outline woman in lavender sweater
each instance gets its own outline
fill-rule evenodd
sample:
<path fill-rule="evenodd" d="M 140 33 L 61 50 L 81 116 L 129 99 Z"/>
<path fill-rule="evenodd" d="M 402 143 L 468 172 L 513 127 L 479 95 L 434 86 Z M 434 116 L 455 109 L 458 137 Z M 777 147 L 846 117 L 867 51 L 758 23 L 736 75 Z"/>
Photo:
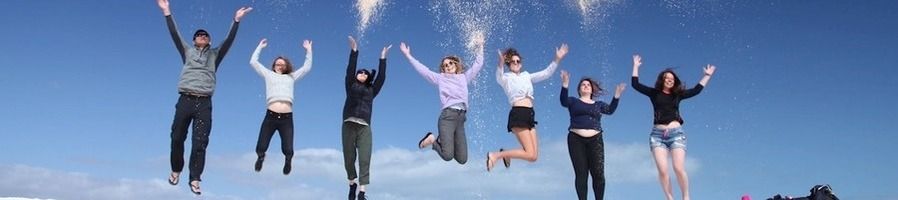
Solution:
<path fill-rule="evenodd" d="M 262 49 L 267 47 L 267 39 L 262 39 L 257 47 L 251 57 L 250 63 L 253 69 L 265 80 L 266 86 L 267 111 L 261 126 L 256 148 L 257 160 L 254 167 L 255 171 L 260 172 L 270 142 L 275 131 L 279 132 L 281 139 L 281 145 L 282 151 L 285 156 L 285 163 L 283 169 L 283 175 L 289 174 L 292 168 L 293 144 L 294 127 L 292 115 L 292 110 L 294 86 L 295 81 L 302 78 L 311 70 L 312 58 L 312 42 L 308 40 L 303 41 L 303 46 L 306 51 L 305 61 L 302 67 L 294 72 L 292 65 L 288 59 L 282 56 L 276 57 L 270 70 L 265 68 L 259 61 L 259 57 Z"/>
<path fill-rule="evenodd" d="M 431 145 L 443 160 L 448 161 L 454 159 L 460 164 L 465 164 L 467 161 L 467 146 L 465 132 L 466 111 L 469 109 L 468 96 L 468 83 L 472 81 L 477 75 L 483 65 L 483 47 L 484 41 L 480 39 L 474 41 L 478 48 L 476 58 L 471 69 L 465 71 L 464 66 L 460 59 L 456 56 L 447 56 L 443 58 L 440 67 L 440 73 L 436 73 L 431 71 L 423 64 L 414 58 L 408 45 L 401 43 L 401 50 L 417 72 L 429 82 L 437 87 L 439 91 L 442 110 L 438 122 L 438 136 L 434 136 L 430 131 L 419 141 L 418 146 L 423 149 Z"/>

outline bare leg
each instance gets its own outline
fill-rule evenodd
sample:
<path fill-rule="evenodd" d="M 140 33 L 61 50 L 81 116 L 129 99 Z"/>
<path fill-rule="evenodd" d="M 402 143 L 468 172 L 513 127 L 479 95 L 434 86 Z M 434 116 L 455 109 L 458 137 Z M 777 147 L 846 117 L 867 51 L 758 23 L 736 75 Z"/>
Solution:
<path fill-rule="evenodd" d="M 538 147 L 535 129 L 519 128 L 512 128 L 512 130 L 516 136 L 522 146 L 522 149 L 516 149 L 506 150 L 501 152 L 495 153 L 495 159 L 508 158 L 512 158 L 524 160 L 531 162 L 535 162 L 538 158 Z"/>
<path fill-rule="evenodd" d="M 689 185 L 687 172 L 685 168 L 685 159 L 686 153 L 685 149 L 681 148 L 671 149 L 671 153 L 673 162 L 673 167 L 675 172 L 677 176 L 678 183 L 681 189 L 683 200 L 690 200 L 689 189 Z"/>
<path fill-rule="evenodd" d="M 653 155 L 656 165 L 658 171 L 659 179 L 667 200 L 673 200 L 672 188 L 670 182 L 668 171 L 668 163 L 667 159 L 669 154 L 669 151 L 663 147 L 656 147 L 652 149 Z"/>

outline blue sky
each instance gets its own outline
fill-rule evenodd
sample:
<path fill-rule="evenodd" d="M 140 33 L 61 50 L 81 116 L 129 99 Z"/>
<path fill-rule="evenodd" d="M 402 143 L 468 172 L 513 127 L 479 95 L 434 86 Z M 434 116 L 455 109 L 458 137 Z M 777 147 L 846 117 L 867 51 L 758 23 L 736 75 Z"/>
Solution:
<path fill-rule="evenodd" d="M 523 53 L 525 70 L 539 71 L 551 61 L 556 46 L 570 43 L 570 52 L 560 66 L 575 77 L 586 76 L 597 78 L 607 87 L 630 79 L 632 53 L 643 55 L 642 82 L 651 85 L 656 72 L 674 66 L 687 86 L 697 83 L 703 65 L 713 62 L 719 69 L 701 95 L 683 102 L 681 107 L 690 137 L 688 159 L 692 194 L 694 199 L 736 199 L 746 193 L 759 200 L 777 193 L 803 195 L 815 184 L 830 183 L 842 199 L 898 199 L 895 164 L 891 126 L 898 118 L 898 78 L 898 41 L 897 2 L 888 1 L 841 2 L 757 1 L 588 1 L 591 9 L 581 12 L 576 1 L 386 1 L 366 30 L 358 29 L 359 17 L 353 1 L 172 1 L 171 7 L 182 34 L 188 35 L 200 27 L 211 32 L 213 44 L 220 43 L 237 8 L 246 4 L 255 8 L 242 22 L 236 41 L 221 66 L 214 101 L 213 127 L 203 184 L 204 196 L 211 199 L 343 199 L 346 191 L 339 138 L 342 102 L 342 75 L 348 55 L 347 35 L 360 36 L 360 67 L 374 68 L 381 46 L 394 44 L 388 58 L 387 82 L 373 109 L 374 152 L 370 193 L 376 199 L 574 199 L 573 176 L 566 147 L 567 112 L 556 102 L 561 80 L 557 76 L 535 85 L 537 118 L 541 152 L 539 161 L 533 164 L 515 160 L 512 168 L 485 173 L 482 154 L 503 147 L 517 147 L 517 141 L 503 129 L 509 105 L 495 80 L 496 48 L 516 47 Z M 0 39 L 0 108 L 0 197 L 71 199 L 191 199 L 186 185 L 170 186 L 164 181 L 168 173 L 169 132 L 175 106 L 180 61 L 166 29 L 164 18 L 154 1 L 49 1 L 5 1 Z M 470 26 L 487 32 L 485 67 L 471 87 L 471 110 L 467 125 L 471 157 L 465 166 L 443 161 L 431 150 L 418 150 L 415 145 L 424 132 L 434 130 L 440 107 L 436 89 L 416 73 L 398 49 L 400 40 L 409 43 L 418 61 L 434 66 L 443 55 L 456 54 L 471 58 L 464 45 Z M 252 172 L 253 152 L 264 110 L 264 81 L 248 66 L 249 57 L 261 38 L 270 39 L 260 61 L 267 64 L 278 54 L 302 62 L 301 40 L 313 39 L 315 55 L 312 72 L 295 84 L 296 155 L 294 173 L 286 177 L 280 174 L 281 158 L 269 159 L 262 173 Z M 646 142 L 652 113 L 648 99 L 628 87 L 615 114 L 604 118 L 608 199 L 656 199 L 662 196 Z M 278 155 L 277 144 L 268 153 Z"/>

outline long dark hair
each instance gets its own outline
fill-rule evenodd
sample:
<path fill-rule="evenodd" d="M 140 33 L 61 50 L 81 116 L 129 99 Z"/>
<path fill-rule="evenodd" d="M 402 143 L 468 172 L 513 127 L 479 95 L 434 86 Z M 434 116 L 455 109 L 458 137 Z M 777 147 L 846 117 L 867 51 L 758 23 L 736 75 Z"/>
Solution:
<path fill-rule="evenodd" d="M 591 86 L 592 89 L 591 94 L 591 98 L 594 98 L 604 94 L 604 90 L 599 82 L 592 79 L 588 77 L 583 77 L 578 83 L 577 90 L 579 95 L 580 88 L 580 84 L 581 84 L 585 81 L 589 82 Z"/>
<path fill-rule="evenodd" d="M 271 69 L 276 72 L 275 70 L 275 66 L 277 62 L 278 59 L 280 59 L 284 60 L 285 64 L 285 69 L 283 72 L 283 74 L 289 74 L 293 72 L 293 67 L 291 62 L 290 61 L 290 60 L 283 56 L 279 56 L 273 61 Z"/>
<path fill-rule="evenodd" d="M 655 84 L 655 89 L 660 90 L 658 91 L 663 91 L 664 87 L 664 74 L 669 73 L 673 75 L 674 79 L 674 84 L 670 92 L 675 95 L 681 95 L 685 92 L 685 88 L 675 72 L 674 73 L 673 68 L 668 68 L 659 73 Z"/>

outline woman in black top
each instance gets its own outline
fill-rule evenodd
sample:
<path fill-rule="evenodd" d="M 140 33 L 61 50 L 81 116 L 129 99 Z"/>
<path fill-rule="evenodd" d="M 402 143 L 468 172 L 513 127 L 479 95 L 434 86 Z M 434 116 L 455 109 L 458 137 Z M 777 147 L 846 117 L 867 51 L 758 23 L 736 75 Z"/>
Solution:
<path fill-rule="evenodd" d="M 380 92 L 385 82 L 386 66 L 386 57 L 388 50 L 393 46 L 389 45 L 383 48 L 377 70 L 357 69 L 358 52 L 356 40 L 349 35 L 349 42 L 351 50 L 345 76 L 345 86 L 346 98 L 343 111 L 342 136 L 342 142 L 345 168 L 350 187 L 348 196 L 348 200 L 366 200 L 366 187 L 369 183 L 369 171 L 372 148 L 372 142 L 371 119 L 374 99 Z M 359 172 L 354 166 L 358 160 Z M 358 188 L 358 194 L 355 193 Z"/>
<path fill-rule="evenodd" d="M 633 62 L 632 85 L 634 89 L 650 98 L 654 111 L 654 125 L 650 138 L 650 145 L 659 175 L 659 180 L 667 200 L 673 200 L 672 189 L 668 172 L 668 156 L 672 157 L 673 165 L 684 200 L 689 200 L 688 177 L 684 165 L 686 150 L 686 135 L 681 126 L 684 122 L 679 113 L 679 101 L 698 95 L 707 84 L 714 72 L 716 67 L 710 64 L 705 67 L 703 77 L 697 85 L 691 89 L 686 89 L 672 69 L 666 69 L 658 75 L 654 88 L 639 84 L 638 71 L 642 63 L 640 55 L 633 55 Z"/>

